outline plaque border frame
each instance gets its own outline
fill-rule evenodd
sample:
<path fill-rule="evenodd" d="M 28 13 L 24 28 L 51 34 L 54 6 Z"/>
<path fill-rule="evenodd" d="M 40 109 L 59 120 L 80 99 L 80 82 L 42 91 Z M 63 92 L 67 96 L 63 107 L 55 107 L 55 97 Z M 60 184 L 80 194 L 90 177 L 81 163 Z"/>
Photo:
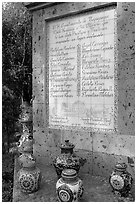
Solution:
<path fill-rule="evenodd" d="M 48 117 L 46 117 L 46 127 L 48 127 L 50 129 L 77 131 L 95 132 L 102 133 L 100 132 L 109 133 L 114 133 L 118 132 L 118 79 L 117 75 L 118 65 L 118 53 L 117 46 L 118 48 L 117 35 L 117 4 L 116 2 L 112 2 L 110 3 L 105 4 L 107 5 L 102 5 L 94 7 L 95 8 L 90 8 L 79 11 L 76 11 L 71 13 L 55 16 L 44 19 L 45 29 L 44 28 L 45 34 L 45 52 L 44 52 L 46 56 L 45 59 L 45 64 L 46 66 L 44 74 L 45 74 L 45 92 L 46 110 L 46 114 Z M 49 60 L 49 54 L 48 49 L 49 51 L 48 44 L 48 26 L 50 22 L 55 21 L 60 19 L 61 20 L 64 18 L 72 18 L 79 15 L 85 15 L 90 13 L 88 12 L 97 13 L 100 11 L 110 10 L 113 9 L 114 9 L 114 128 L 112 129 L 103 128 L 83 127 L 79 126 L 81 125 L 76 126 L 56 125 L 50 125 L 49 123 L 49 63 L 48 58 Z"/>

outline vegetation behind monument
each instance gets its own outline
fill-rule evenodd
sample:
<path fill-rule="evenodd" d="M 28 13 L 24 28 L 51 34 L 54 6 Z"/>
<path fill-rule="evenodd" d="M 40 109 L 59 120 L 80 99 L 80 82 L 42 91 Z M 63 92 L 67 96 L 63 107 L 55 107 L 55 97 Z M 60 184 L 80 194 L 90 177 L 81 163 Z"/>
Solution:
<path fill-rule="evenodd" d="M 32 95 L 32 87 L 31 83 L 32 79 L 32 74 L 31 76 L 32 71 L 31 36 L 32 29 L 31 20 L 31 15 L 24 6 L 22 2 L 3 2 L 2 9 L 2 131 L 3 139 L 2 137 L 3 149 L 3 153 L 9 149 L 10 144 L 14 139 L 14 135 L 17 127 L 16 124 L 20 111 L 20 106 L 22 99 L 30 102 Z"/>
<path fill-rule="evenodd" d="M 31 16 L 30 14 L 21 2 L 3 2 L 2 7 L 2 154 L 3 152 L 2 159 L 2 201 L 7 202 L 12 201 L 13 185 L 13 181 L 14 163 L 13 156 L 9 154 L 9 148 L 13 142 L 17 141 L 17 136 L 16 138 L 15 133 L 19 131 L 18 119 L 20 112 L 20 106 L 23 100 L 30 102 L 32 95 L 32 61 L 32 57 L 31 50 L 32 52 L 31 43 Z"/>

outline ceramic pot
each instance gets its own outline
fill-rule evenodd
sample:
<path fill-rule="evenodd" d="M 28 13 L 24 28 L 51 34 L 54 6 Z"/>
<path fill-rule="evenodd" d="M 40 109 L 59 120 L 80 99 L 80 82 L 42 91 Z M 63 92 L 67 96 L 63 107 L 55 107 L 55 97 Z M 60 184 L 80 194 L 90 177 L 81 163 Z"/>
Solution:
<path fill-rule="evenodd" d="M 84 189 L 83 188 L 83 184 L 82 180 L 77 177 L 77 172 L 73 169 L 66 169 L 62 171 L 61 178 L 57 181 L 56 186 L 56 188 L 57 198 L 59 202 L 76 202 L 80 201 L 81 198 L 83 194 Z"/>
<path fill-rule="evenodd" d="M 133 179 L 131 175 L 126 169 L 127 169 L 127 165 L 124 163 L 117 163 L 114 170 L 111 175 L 109 179 L 110 184 L 112 187 L 113 191 L 116 191 L 120 193 L 120 195 L 125 197 L 128 196 L 130 190 L 132 186 Z"/>
<path fill-rule="evenodd" d="M 18 150 L 20 153 L 27 152 L 33 153 L 33 146 L 34 142 L 33 135 L 32 113 L 32 108 L 27 102 L 23 102 L 21 109 L 22 107 L 22 113 L 21 111 L 19 122 L 22 124 L 23 128 L 23 133 L 20 138 L 18 144 Z"/>
<path fill-rule="evenodd" d="M 33 125 L 32 110 L 32 106 L 25 101 L 23 101 L 21 107 L 21 113 L 19 117 L 19 122 L 22 126 L 22 132 L 26 135 L 32 135 L 33 129 Z"/>
<path fill-rule="evenodd" d="M 36 160 L 34 156 L 32 156 L 34 155 L 27 152 L 25 152 L 19 156 L 18 159 L 20 166 L 26 168 L 30 168 L 35 167 L 36 163 Z"/>
<path fill-rule="evenodd" d="M 54 162 L 53 160 L 54 167 L 55 167 L 58 178 L 62 177 L 61 176 L 62 170 L 65 169 L 72 169 L 76 170 L 77 174 L 78 173 L 80 168 L 86 161 L 86 159 L 83 159 L 77 156 L 76 155 L 73 151 L 73 150 L 75 146 L 75 145 L 69 142 L 69 140 L 65 140 L 65 142 L 63 145 L 62 143 L 60 147 L 61 151 L 61 154 L 55 158 Z"/>
<path fill-rule="evenodd" d="M 25 193 L 31 193 L 37 191 L 39 189 L 41 178 L 41 174 L 40 169 L 36 167 L 36 161 L 33 155 L 29 153 L 23 153 L 19 158 L 20 164 L 21 162 L 22 167 L 19 171 L 17 175 L 18 179 L 18 183 L 21 191 Z"/>
<path fill-rule="evenodd" d="M 25 133 L 23 135 L 22 133 L 20 140 L 19 138 L 18 147 L 18 151 L 21 153 L 28 152 L 33 153 L 33 147 L 34 141 L 33 136 L 29 134 L 29 135 Z"/>
<path fill-rule="evenodd" d="M 38 190 L 40 186 L 41 177 L 41 173 L 39 169 L 40 168 L 38 168 L 34 166 L 35 167 L 23 167 L 23 168 L 19 170 L 18 175 L 17 173 L 19 187 L 22 192 L 25 193 L 32 193 Z"/>
<path fill-rule="evenodd" d="M 23 102 L 22 107 L 22 112 L 20 116 L 19 122 L 22 124 L 23 128 L 23 133 L 18 143 L 18 152 L 21 154 L 18 159 L 21 167 L 22 167 L 17 174 L 18 184 L 20 188 L 21 191 L 25 193 L 32 193 L 38 190 L 40 185 L 41 178 L 41 174 L 40 169 L 36 167 L 36 160 L 33 155 L 33 146 L 34 142 L 32 130 L 33 127 L 32 122 L 32 108 L 27 102 Z"/>

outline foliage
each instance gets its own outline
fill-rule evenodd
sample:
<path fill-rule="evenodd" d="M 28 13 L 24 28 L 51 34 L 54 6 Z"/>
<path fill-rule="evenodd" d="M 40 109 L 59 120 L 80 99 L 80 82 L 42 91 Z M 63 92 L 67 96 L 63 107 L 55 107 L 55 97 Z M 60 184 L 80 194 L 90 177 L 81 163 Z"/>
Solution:
<path fill-rule="evenodd" d="M 32 62 L 31 55 L 31 16 L 23 5 L 22 3 L 16 2 L 12 3 L 8 2 L 10 3 L 6 3 L 6 6 L 3 6 L 2 15 L 2 68 L 3 84 L 5 85 L 12 90 L 13 90 L 16 95 L 20 97 L 22 94 L 22 90 L 24 89 L 25 94 L 31 90 L 30 82 L 31 82 L 31 75 L 32 70 L 31 66 Z M 32 93 L 28 93 L 28 99 Z M 26 87 L 30 87 L 26 89 Z"/>
<path fill-rule="evenodd" d="M 3 145 L 3 150 L 5 153 L 5 143 L 9 149 L 10 144 L 14 139 L 14 134 L 16 130 L 16 122 L 18 118 L 20 111 L 20 106 L 22 98 L 29 102 L 32 96 L 32 87 L 31 83 L 32 79 L 31 75 L 32 71 L 31 36 L 32 29 L 31 28 L 32 23 L 31 22 L 31 15 L 24 6 L 22 2 L 3 2 L 2 7 L 2 121 L 3 141 L 2 139 Z"/>
<path fill-rule="evenodd" d="M 13 157 L 11 155 L 7 154 L 5 154 L 4 156 L 3 154 L 2 162 L 3 160 L 2 171 L 2 201 L 5 202 L 12 202 L 12 198 L 13 186 L 13 176 L 14 172 Z"/>

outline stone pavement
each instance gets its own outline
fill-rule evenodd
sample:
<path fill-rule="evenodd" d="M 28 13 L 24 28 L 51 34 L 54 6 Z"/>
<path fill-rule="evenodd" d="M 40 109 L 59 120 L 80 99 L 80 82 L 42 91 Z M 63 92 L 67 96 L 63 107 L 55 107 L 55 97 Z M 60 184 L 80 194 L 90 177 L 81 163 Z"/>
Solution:
<path fill-rule="evenodd" d="M 57 202 L 55 186 L 57 181 L 57 177 L 53 166 L 47 166 L 43 164 L 39 163 L 39 165 L 37 162 L 37 167 L 39 167 L 42 173 L 42 180 L 40 189 L 36 192 L 31 194 L 26 194 L 22 193 L 18 187 L 16 176 L 17 176 L 17 171 L 19 170 L 19 166 L 17 160 L 15 160 L 14 184 L 13 197 L 13 202 Z M 103 177 L 97 176 L 93 176 L 88 174 L 84 174 L 80 172 L 79 173 L 79 177 L 82 179 L 84 187 L 84 193 L 81 202 L 116 202 L 120 201 L 117 196 L 112 193 L 112 190 L 108 182 L 108 179 Z M 127 199 L 125 200 L 121 200 L 127 202 L 130 201 Z"/>

